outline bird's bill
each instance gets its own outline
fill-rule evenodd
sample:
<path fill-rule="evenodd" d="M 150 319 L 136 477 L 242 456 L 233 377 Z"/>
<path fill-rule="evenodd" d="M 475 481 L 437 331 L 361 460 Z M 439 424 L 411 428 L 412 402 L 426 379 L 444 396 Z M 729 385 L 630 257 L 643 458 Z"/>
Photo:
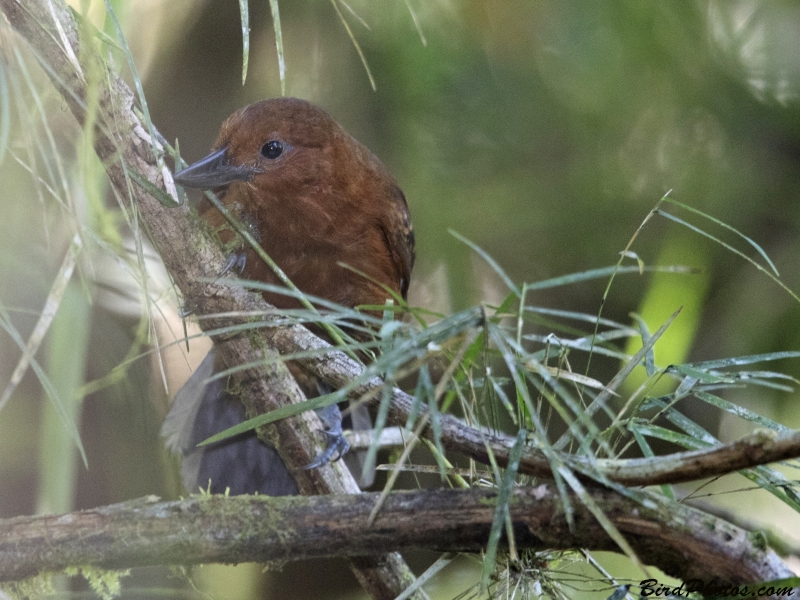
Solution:
<path fill-rule="evenodd" d="M 228 160 L 227 149 L 223 148 L 210 154 L 199 161 L 174 174 L 174 182 L 183 187 L 203 189 L 210 189 L 226 185 L 238 181 L 248 181 L 253 174 L 260 172 L 257 168 L 232 164 Z"/>

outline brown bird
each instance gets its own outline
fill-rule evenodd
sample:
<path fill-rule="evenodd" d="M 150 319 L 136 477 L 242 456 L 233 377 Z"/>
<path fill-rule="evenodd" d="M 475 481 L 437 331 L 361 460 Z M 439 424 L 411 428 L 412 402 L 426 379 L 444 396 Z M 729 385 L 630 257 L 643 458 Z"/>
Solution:
<path fill-rule="evenodd" d="M 300 99 L 282 98 L 259 102 L 238 110 L 224 122 L 210 155 L 174 175 L 176 184 L 187 187 L 213 190 L 301 291 L 352 308 L 362 305 L 382 305 L 390 295 L 385 288 L 406 297 L 414 258 L 414 235 L 404 194 L 382 163 L 321 108 Z M 280 495 L 297 493 L 296 484 L 274 449 L 260 442 L 253 432 L 197 450 L 196 443 L 245 419 L 242 403 L 225 392 L 225 382 L 219 380 L 203 385 L 216 368 L 213 350 L 177 395 L 161 430 L 169 448 L 183 455 L 182 476 L 187 489 L 206 488 L 210 478 L 212 491 Z M 226 269 L 235 266 L 244 278 L 280 285 L 278 277 L 230 228 L 221 213 L 205 200 L 199 211 L 231 256 Z M 341 439 L 341 416 L 336 405 L 321 415 L 333 438 L 330 449 L 312 465 L 324 464 L 334 453 L 347 451 Z M 290 363 L 290 368 L 307 395 L 312 396 L 331 391 Z M 280 308 L 299 308 L 296 298 L 264 291 L 265 300 Z M 353 428 L 369 427 L 368 414 L 353 412 Z M 340 262 L 362 273 L 341 267 Z"/>

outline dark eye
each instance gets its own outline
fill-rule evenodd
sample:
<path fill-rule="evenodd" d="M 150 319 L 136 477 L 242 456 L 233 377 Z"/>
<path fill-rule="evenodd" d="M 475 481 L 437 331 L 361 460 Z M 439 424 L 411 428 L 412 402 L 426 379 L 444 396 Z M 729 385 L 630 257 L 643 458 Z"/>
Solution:
<path fill-rule="evenodd" d="M 266 158 L 271 159 L 275 159 L 279 157 L 282 153 L 284 149 L 283 145 L 280 141 L 272 140 L 262 146 L 261 150 L 261 154 Z"/>

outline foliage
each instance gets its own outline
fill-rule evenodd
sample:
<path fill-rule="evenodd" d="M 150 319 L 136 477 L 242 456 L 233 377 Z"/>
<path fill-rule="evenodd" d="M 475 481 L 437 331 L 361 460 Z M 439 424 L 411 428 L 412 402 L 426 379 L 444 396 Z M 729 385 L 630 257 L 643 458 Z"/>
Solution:
<path fill-rule="evenodd" d="M 233 69 L 224 45 L 216 45 L 225 70 L 249 82 L 211 107 L 184 109 L 199 87 L 187 93 L 176 64 L 203 59 L 203 51 L 173 52 L 167 39 L 153 41 L 157 57 L 139 61 L 147 38 L 134 35 L 141 14 L 125 2 L 82 3 L 78 14 L 100 48 L 127 69 L 152 140 L 155 122 L 166 134 L 180 133 L 182 153 L 207 147 L 221 118 L 239 104 L 269 94 L 317 95 L 333 106 L 362 138 L 393 166 L 411 201 L 422 257 L 418 278 L 434 273 L 439 260 L 450 269 L 421 308 L 397 298 L 380 319 L 330 305 L 322 316 L 312 309 L 283 313 L 288 322 L 322 322 L 338 329 L 345 348 L 378 356 L 362 377 L 382 376 L 392 386 L 414 376 L 413 393 L 428 405 L 434 432 L 445 412 L 509 434 L 546 452 L 569 513 L 568 488 L 589 502 L 576 474 L 604 479 L 592 461 L 711 446 L 730 436 L 714 433 L 711 412 L 733 428 L 761 427 L 780 432 L 795 416 L 760 407 L 789 398 L 796 380 L 797 335 L 796 213 L 790 201 L 796 197 L 797 83 L 792 77 L 776 82 L 790 48 L 765 57 L 765 83 L 753 91 L 743 48 L 759 21 L 787 45 L 774 8 L 749 21 L 735 44 L 730 13 L 719 2 L 709 2 L 706 15 L 694 8 L 627 2 L 604 8 L 573 4 L 447 9 L 437 2 L 415 11 L 411 1 L 380 9 L 332 0 L 331 6 L 298 8 L 272 0 L 267 9 L 239 3 L 240 32 L 234 42 L 243 67 Z M 15 350 L 3 350 L 3 364 L 20 366 L 0 402 L 5 470 L 39 453 L 42 481 L 71 471 L 76 447 L 95 475 L 98 453 L 92 458 L 73 405 L 91 394 L 110 393 L 114 421 L 129 424 L 154 447 L 156 414 L 146 403 L 127 404 L 157 386 L 148 381 L 126 396 L 122 391 L 151 348 L 177 347 L 187 337 L 158 323 L 177 303 L 166 277 L 157 273 L 139 229 L 135 208 L 123 197 L 111 202 L 101 166 L 91 150 L 92 121 L 81 129 L 69 124 L 52 89 L 5 29 L 0 42 L 0 160 L 7 201 L 1 269 L 6 287 L 0 299 L 0 324 Z M 88 337 L 89 319 L 57 347 L 66 358 L 89 357 L 92 382 L 55 384 L 56 355 L 41 364 L 35 356 L 68 285 L 96 309 L 116 314 L 115 341 L 68 343 Z M 482 582 L 492 593 L 561 594 L 557 578 L 544 577 L 540 557 L 497 554 L 496 542 L 507 522 L 500 502 Z M 426 454 L 405 448 L 399 465 L 415 479 L 393 472 L 386 485 L 428 484 L 419 461 L 430 461 L 449 485 L 496 485 L 503 493 L 526 479 L 494 467 L 462 479 L 437 439 Z M 701 281 L 685 295 L 702 315 L 670 345 L 683 348 L 682 360 L 666 364 L 656 358 L 685 315 L 661 297 L 638 305 L 644 289 L 661 276 Z M 799 502 L 791 480 L 777 469 L 759 467 L 742 474 L 795 511 Z M 33 434 L 18 397 L 34 398 L 45 390 L 54 430 Z M 694 240 L 689 267 L 651 260 L 679 231 Z M 378 333 L 370 343 L 347 342 L 356 317 Z M 323 65 L 311 70 L 302 27 L 315 33 Z M 347 388 L 248 426 L 342 399 Z M 652 209 L 626 246 L 634 222 L 668 186 L 676 188 Z M 151 469 L 153 450 L 132 470 L 115 452 L 116 473 Z M 229 80 L 209 62 L 201 78 L 223 89 Z M 615 266 L 589 268 L 615 250 L 623 250 Z M 339 56 L 352 45 L 357 68 L 346 68 Z M 46 450 L 37 440 L 61 439 L 70 434 L 60 447 Z M 184 13 L 180 35 L 198 38 Z M 170 367 L 156 361 L 152 368 L 164 383 Z M 676 499 L 687 491 L 664 486 L 663 495 Z M 398 310 L 411 312 L 415 322 L 392 319 Z M 590 467 L 564 459 L 565 453 L 588 459 Z M 71 487 L 49 493 L 72 502 Z M 134 444 L 119 433 L 113 442 L 124 449 Z M 68 362 L 83 380 L 83 360 Z M 21 377 L 29 365 L 40 385 Z M 630 313 L 665 315 L 655 322 Z M 124 497 L 127 483 L 109 482 Z M 211 10 L 196 17 L 208 28 Z M 782 369 L 753 366 L 778 360 Z M 474 287 L 485 294 L 476 305 Z"/>

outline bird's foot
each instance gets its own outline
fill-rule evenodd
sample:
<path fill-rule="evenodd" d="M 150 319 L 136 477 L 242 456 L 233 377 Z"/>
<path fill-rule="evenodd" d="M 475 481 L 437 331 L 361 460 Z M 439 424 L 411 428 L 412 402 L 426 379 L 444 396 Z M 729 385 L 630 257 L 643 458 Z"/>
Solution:
<path fill-rule="evenodd" d="M 247 260 L 246 252 L 242 251 L 241 253 L 234 252 L 227 258 L 226 262 L 218 276 L 218 277 L 222 277 L 232 271 L 240 275 L 242 274 L 246 266 L 246 258 Z"/>
<path fill-rule="evenodd" d="M 324 451 L 317 456 L 312 462 L 301 468 L 304 470 L 308 470 L 322 466 L 340 459 L 349 451 L 350 445 L 344 436 L 340 432 L 339 434 L 323 431 L 329 440 L 329 444 Z"/>
<path fill-rule="evenodd" d="M 328 438 L 328 444 L 325 450 L 321 453 L 310 463 L 301 468 L 307 470 L 326 465 L 330 462 L 339 460 L 350 450 L 350 444 L 343 435 L 342 418 L 341 412 L 337 404 L 332 404 L 318 411 L 320 417 L 327 429 L 321 432 Z"/>

